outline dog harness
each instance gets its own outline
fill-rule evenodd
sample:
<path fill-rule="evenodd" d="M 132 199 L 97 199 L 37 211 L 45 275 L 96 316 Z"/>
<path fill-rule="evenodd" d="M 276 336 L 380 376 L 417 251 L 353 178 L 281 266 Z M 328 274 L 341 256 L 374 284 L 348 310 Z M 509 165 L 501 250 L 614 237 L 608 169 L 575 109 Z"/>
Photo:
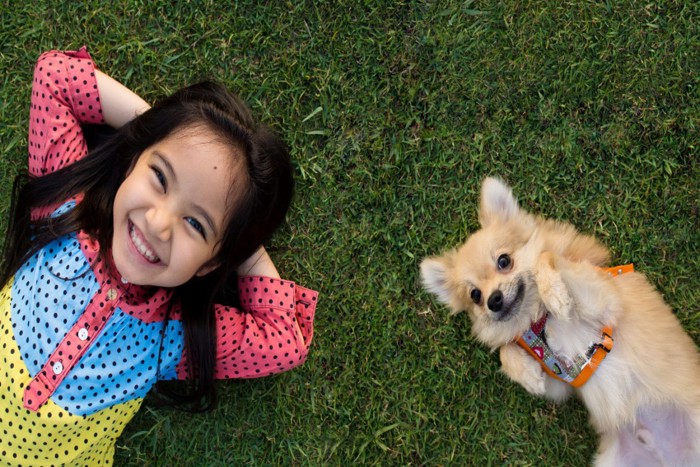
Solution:
<path fill-rule="evenodd" d="M 554 378 L 567 383 L 574 387 L 579 387 L 586 383 L 589 378 L 596 370 L 602 361 L 612 349 L 614 342 L 612 336 L 613 331 L 611 326 L 603 326 L 600 341 L 592 343 L 585 353 L 577 355 L 573 360 L 555 353 L 546 342 L 545 327 L 549 314 L 547 312 L 540 320 L 532 324 L 529 330 L 517 340 L 518 344 L 537 360 L 539 361 L 545 372 Z M 609 268 L 601 268 L 611 276 L 617 276 L 634 270 L 633 263 Z"/>

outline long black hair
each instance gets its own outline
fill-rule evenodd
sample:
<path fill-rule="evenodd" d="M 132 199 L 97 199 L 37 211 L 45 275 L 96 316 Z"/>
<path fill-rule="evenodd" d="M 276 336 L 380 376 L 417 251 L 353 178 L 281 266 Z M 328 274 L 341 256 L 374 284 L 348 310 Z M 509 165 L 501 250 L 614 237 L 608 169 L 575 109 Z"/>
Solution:
<path fill-rule="evenodd" d="M 203 128 L 211 131 L 222 141 L 237 149 L 231 153 L 244 160 L 229 165 L 237 171 L 229 198 L 236 200 L 227 214 L 227 224 L 214 260 L 220 266 L 205 276 L 194 278 L 173 290 L 175 299 L 179 301 L 184 331 L 190 381 L 189 390 L 180 397 L 170 393 L 175 402 L 185 402 L 197 409 L 208 409 L 214 404 L 215 394 L 213 382 L 215 360 L 214 303 L 224 296 L 236 306 L 236 268 L 269 239 L 278 226 L 283 222 L 293 194 L 292 168 L 288 151 L 282 139 L 265 125 L 256 123 L 244 102 L 220 84 L 207 81 L 184 88 L 159 102 L 150 109 L 116 130 L 84 158 L 50 174 L 40 177 L 18 176 L 14 183 L 10 218 L 7 230 L 0 279 L 3 285 L 29 257 L 45 245 L 60 236 L 82 230 L 98 241 L 102 259 L 110 251 L 113 232 L 113 202 L 118 189 L 139 156 L 149 147 L 179 130 Z M 31 220 L 31 208 L 53 205 L 82 194 L 82 199 L 75 208 L 59 216 Z"/>

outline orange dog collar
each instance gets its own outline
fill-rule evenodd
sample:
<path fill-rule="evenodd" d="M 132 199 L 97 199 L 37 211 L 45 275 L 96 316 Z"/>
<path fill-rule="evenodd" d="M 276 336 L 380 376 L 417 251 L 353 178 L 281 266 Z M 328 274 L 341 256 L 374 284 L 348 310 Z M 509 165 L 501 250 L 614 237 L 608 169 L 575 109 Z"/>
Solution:
<path fill-rule="evenodd" d="M 546 341 L 545 329 L 548 313 L 545 316 L 537 322 L 532 324 L 529 330 L 519 338 L 516 342 L 540 363 L 545 372 L 554 378 L 565 382 L 574 387 L 579 387 L 586 383 L 599 366 L 602 361 L 613 348 L 614 342 L 612 337 L 613 331 L 611 326 L 605 326 L 601 331 L 601 340 L 592 344 L 584 354 L 577 355 L 573 360 L 557 355 L 549 346 Z M 609 268 L 601 269 L 614 277 L 634 270 L 633 263 Z"/>

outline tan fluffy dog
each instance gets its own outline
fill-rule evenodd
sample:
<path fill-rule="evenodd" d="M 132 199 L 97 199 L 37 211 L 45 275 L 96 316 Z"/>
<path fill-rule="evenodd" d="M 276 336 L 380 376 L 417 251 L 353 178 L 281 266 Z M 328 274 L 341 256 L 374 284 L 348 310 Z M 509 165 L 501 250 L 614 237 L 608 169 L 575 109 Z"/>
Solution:
<path fill-rule="evenodd" d="M 571 225 L 537 217 L 522 210 L 507 185 L 491 177 L 483 183 L 479 213 L 481 229 L 470 236 L 464 245 L 441 256 L 425 259 L 420 266 L 424 286 L 455 312 L 468 311 L 474 336 L 492 349 L 499 349 L 503 372 L 531 393 L 560 401 L 575 391 L 589 410 L 591 423 L 601 437 L 595 464 L 605 466 L 687 465 L 700 466 L 700 356 L 695 345 L 656 290 L 643 275 L 633 272 L 613 277 L 600 269 L 609 261 L 608 251 L 592 237 L 578 233 Z M 514 342 L 546 315 L 542 337 L 559 362 L 566 364 L 588 358 L 602 340 L 601 328 L 611 327 L 614 345 L 587 382 L 576 388 L 546 373 L 539 361 Z"/>

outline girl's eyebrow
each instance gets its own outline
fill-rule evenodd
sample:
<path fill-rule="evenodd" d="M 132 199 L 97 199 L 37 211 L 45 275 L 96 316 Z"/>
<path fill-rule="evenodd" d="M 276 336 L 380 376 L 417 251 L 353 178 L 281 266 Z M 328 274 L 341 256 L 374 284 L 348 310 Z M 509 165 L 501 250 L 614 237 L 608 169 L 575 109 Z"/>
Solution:
<path fill-rule="evenodd" d="M 218 237 L 218 231 L 213 220 L 204 208 L 193 202 L 192 207 L 205 221 L 213 233 L 214 237 Z M 152 154 L 164 165 L 167 172 L 171 180 L 175 184 L 177 184 L 177 177 L 173 167 L 164 155 L 156 151 Z"/>

